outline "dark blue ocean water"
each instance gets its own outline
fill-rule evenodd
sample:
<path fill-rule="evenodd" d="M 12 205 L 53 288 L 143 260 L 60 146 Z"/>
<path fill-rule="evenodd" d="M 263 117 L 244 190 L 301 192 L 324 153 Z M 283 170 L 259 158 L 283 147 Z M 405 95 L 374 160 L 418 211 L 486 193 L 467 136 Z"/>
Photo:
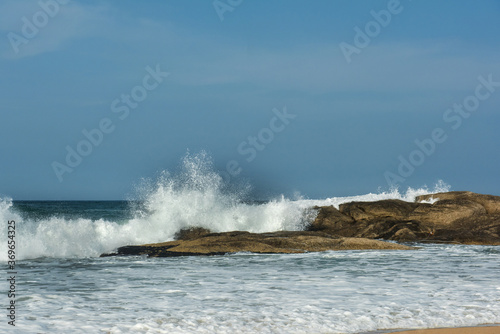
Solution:
<path fill-rule="evenodd" d="M 141 201 L 13 201 L 13 210 L 18 213 L 25 220 L 33 220 L 37 221 L 49 219 L 53 217 L 57 217 L 67 219 L 76 219 L 80 218 L 94 220 L 104 219 L 110 221 L 122 222 L 131 219 L 138 210 L 144 209 Z"/>

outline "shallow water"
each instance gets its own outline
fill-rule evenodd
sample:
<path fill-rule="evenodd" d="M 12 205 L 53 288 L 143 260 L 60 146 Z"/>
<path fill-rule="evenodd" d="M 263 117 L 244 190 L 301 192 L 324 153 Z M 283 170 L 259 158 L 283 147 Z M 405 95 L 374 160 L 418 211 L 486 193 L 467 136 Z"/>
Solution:
<path fill-rule="evenodd" d="M 126 257 L 104 258 L 62 259 L 47 258 L 21 261 L 18 270 L 18 317 L 16 328 L 24 333 L 195 333 L 353 333 L 381 329 L 461 326 L 500 322 L 500 247 L 451 245 L 421 245 L 421 249 L 409 251 L 346 251 L 285 255 L 234 254 L 226 256 L 167 258 Z M 8 327 L 4 320 L 0 328 Z"/>
<path fill-rule="evenodd" d="M 0 199 L 0 249 L 0 260 L 5 267 L 4 277 L 9 277 L 7 262 L 8 221 L 16 221 L 15 244 L 16 267 L 15 298 L 8 298 L 9 282 L 1 279 L 0 288 L 5 294 L 0 299 L 5 306 L 15 299 L 16 311 L 15 328 L 7 324 L 7 309 L 0 325 L 0 332 L 43 333 L 355 333 L 381 329 L 461 326 L 500 322 L 500 247 L 453 245 L 421 245 L 420 249 L 408 251 L 347 251 L 278 255 L 233 254 L 224 256 L 168 258 L 122 257 L 98 258 L 101 254 L 125 245 L 169 241 L 179 229 L 194 226 L 204 227 L 218 232 L 236 230 L 263 232 L 282 230 L 301 230 L 315 218 L 316 211 L 310 209 L 316 205 L 337 205 L 351 201 L 373 201 L 391 198 L 413 201 L 416 195 L 449 190 L 441 183 L 434 189 L 410 189 L 404 194 L 394 191 L 348 197 L 335 197 L 315 200 L 278 198 L 263 202 L 251 202 L 245 195 L 245 188 L 236 188 L 223 182 L 204 155 L 185 157 L 184 168 L 178 175 L 163 174 L 158 180 L 145 186 L 137 202 L 21 202 L 6 198 Z"/>

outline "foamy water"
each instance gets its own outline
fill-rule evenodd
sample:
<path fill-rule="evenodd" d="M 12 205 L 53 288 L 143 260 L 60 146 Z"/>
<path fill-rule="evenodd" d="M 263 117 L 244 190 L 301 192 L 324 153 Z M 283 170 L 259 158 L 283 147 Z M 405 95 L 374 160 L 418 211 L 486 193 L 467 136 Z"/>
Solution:
<path fill-rule="evenodd" d="M 186 155 L 180 173 L 174 175 L 166 172 L 155 182 L 145 182 L 141 189 L 141 205 L 131 206 L 132 213 L 115 218 L 102 202 L 99 210 L 107 219 L 67 214 L 52 214 L 47 205 L 42 216 L 29 216 L 6 198 L 0 200 L 0 220 L 4 226 L 0 232 L 0 260 L 7 261 L 7 221 L 16 220 L 16 328 L 11 328 L 5 319 L 0 324 L 0 332 L 39 333 L 355 333 L 381 329 L 461 326 L 500 322 L 500 246 L 420 245 L 420 249 L 408 251 L 348 251 L 279 255 L 234 254 L 226 256 L 167 258 L 125 257 L 98 258 L 101 253 L 112 251 L 122 245 L 169 241 L 179 229 L 194 226 L 206 227 L 214 231 L 244 230 L 254 232 L 303 229 L 315 216 L 314 205 L 337 205 L 351 201 L 373 201 L 392 198 L 413 201 L 417 195 L 450 190 L 441 182 L 432 189 L 412 189 L 324 199 L 289 199 L 282 197 L 260 204 L 245 204 L 246 187 L 236 189 L 227 185 L 215 171 L 207 154 Z M 1 280 L 0 289 L 8 291 L 7 280 Z"/>
<path fill-rule="evenodd" d="M 135 218 L 122 222 L 110 221 L 102 219 L 95 220 L 55 216 L 39 220 L 29 219 L 25 220 L 13 208 L 11 199 L 0 199 L 0 219 L 5 228 L 0 231 L 0 247 L 6 250 L 7 232 L 6 224 L 8 220 L 18 221 L 17 227 L 18 259 L 30 259 L 42 257 L 95 257 L 124 245 L 160 242 L 172 240 L 176 232 L 183 228 L 194 227 L 204 227 L 215 232 L 234 231 L 267 232 L 283 230 L 301 230 L 315 218 L 316 211 L 310 209 L 316 205 L 333 205 L 337 207 L 341 203 L 353 201 L 373 201 L 392 198 L 413 202 L 416 196 L 432 192 L 447 191 L 450 187 L 441 182 L 436 185 L 434 189 L 408 189 L 404 194 L 396 190 L 349 197 L 337 197 L 313 200 L 307 199 L 291 200 L 283 197 L 260 204 L 247 204 L 242 201 L 247 191 L 245 187 L 239 189 L 229 188 L 220 175 L 215 172 L 210 157 L 204 153 L 195 155 L 188 155 L 182 160 L 183 166 L 180 172 L 174 176 L 165 171 L 158 180 L 142 187 L 141 194 L 144 205 L 134 213 Z M 7 261 L 7 254 L 0 252 L 0 261 Z"/>
<path fill-rule="evenodd" d="M 500 322 L 500 247 L 449 245 L 422 245 L 423 249 L 408 251 L 347 251 L 284 255 L 264 255 L 244 254 L 210 257 L 157 258 L 130 257 L 120 258 L 54 259 L 25 260 L 19 267 L 18 282 L 19 293 L 17 329 L 22 333 L 354 333 L 380 329 L 461 326 Z M 0 331 L 7 328 L 5 321 L 0 324 Z"/>

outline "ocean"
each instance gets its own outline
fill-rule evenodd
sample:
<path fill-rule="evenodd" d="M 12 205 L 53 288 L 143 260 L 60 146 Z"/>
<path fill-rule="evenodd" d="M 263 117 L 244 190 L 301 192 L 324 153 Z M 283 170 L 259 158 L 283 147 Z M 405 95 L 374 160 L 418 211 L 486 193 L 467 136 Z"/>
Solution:
<path fill-rule="evenodd" d="M 185 160 L 183 172 L 175 175 L 164 173 L 155 182 L 145 182 L 136 199 L 128 201 L 18 201 L 5 197 L 0 199 L 1 245 L 0 260 L 3 264 L 4 274 L 1 285 L 4 314 L 0 332 L 39 333 L 359 333 L 386 329 L 467 326 L 500 322 L 500 247 L 441 244 L 414 244 L 418 249 L 407 251 L 334 251 L 299 254 L 263 254 L 240 253 L 221 256 L 165 258 L 149 258 L 141 256 L 99 258 L 100 254 L 110 252 L 121 246 L 172 240 L 178 229 L 199 225 L 215 232 L 237 230 L 256 232 L 303 229 L 315 216 L 314 205 L 335 205 L 355 200 L 372 201 L 389 198 L 413 201 L 416 195 L 449 190 L 444 184 L 438 184 L 435 189 L 409 189 L 404 193 L 393 191 L 347 197 L 334 197 L 322 199 L 287 198 L 283 196 L 262 202 L 252 201 L 245 197 L 246 189 L 230 187 L 205 161 Z M 12 307 L 12 300 L 15 306 L 15 321 L 9 324 Z M 9 253 L 10 240 L 15 240 L 14 253 Z M 15 233 L 9 233 L 9 224 L 15 221 Z M 15 267 L 8 267 L 14 256 Z"/>

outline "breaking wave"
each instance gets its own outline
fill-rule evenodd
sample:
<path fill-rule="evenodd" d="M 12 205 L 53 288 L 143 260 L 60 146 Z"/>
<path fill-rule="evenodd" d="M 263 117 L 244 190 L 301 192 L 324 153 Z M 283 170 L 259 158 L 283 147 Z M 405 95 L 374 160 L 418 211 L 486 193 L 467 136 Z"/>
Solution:
<path fill-rule="evenodd" d="M 399 199 L 412 202 L 418 195 L 435 192 L 448 191 L 450 187 L 440 181 L 432 190 L 427 188 L 409 189 L 402 194 L 397 190 L 346 197 L 335 197 L 315 200 L 309 199 L 291 200 L 283 196 L 263 203 L 254 203 L 244 202 L 249 191 L 249 186 L 232 187 L 227 184 L 214 168 L 212 159 L 206 152 L 195 154 L 188 154 L 183 158 L 179 173 L 174 174 L 164 171 L 156 181 L 143 182 L 140 192 L 142 200 L 139 208 L 134 209 L 133 218 L 123 221 L 52 216 L 41 219 L 23 219 L 22 215 L 14 208 L 12 199 L 6 198 L 0 199 L 0 219 L 5 226 L 0 233 L 1 242 L 0 247 L 7 250 L 7 221 L 12 220 L 16 221 L 16 256 L 17 260 L 44 257 L 95 257 L 124 245 L 151 243 L 172 240 L 176 232 L 183 228 L 196 227 L 203 227 L 215 232 L 241 230 L 253 232 L 266 232 L 282 230 L 301 230 L 315 218 L 316 211 L 310 208 L 316 205 L 332 205 L 336 207 L 341 203 L 353 201 L 375 201 L 383 199 Z M 0 261 L 7 261 L 7 252 L 1 252 Z"/>

